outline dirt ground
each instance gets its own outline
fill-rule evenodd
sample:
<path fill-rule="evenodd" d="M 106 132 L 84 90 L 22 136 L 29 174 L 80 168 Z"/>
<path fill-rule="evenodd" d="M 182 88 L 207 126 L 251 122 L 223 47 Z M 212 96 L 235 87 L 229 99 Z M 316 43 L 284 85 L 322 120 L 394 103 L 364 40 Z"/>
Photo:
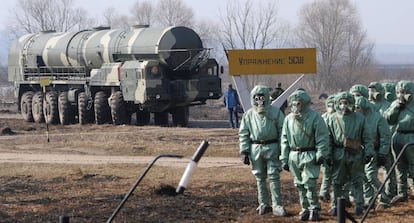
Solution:
<path fill-rule="evenodd" d="M 269 214 L 259 216 L 256 212 L 256 185 L 249 166 L 242 165 L 238 153 L 238 139 L 237 130 L 229 128 L 225 118 L 225 110 L 221 107 L 208 106 L 201 111 L 193 111 L 188 128 L 147 126 L 79 125 L 62 126 L 58 125 L 49 126 L 49 143 L 47 139 L 46 124 L 26 123 L 21 119 L 14 106 L 1 106 L 0 111 L 0 187 L 0 223 L 9 223 L 59 222 L 59 216 L 67 216 L 71 222 L 106 222 L 127 193 L 155 157 L 161 154 L 173 154 L 185 156 L 181 159 L 175 158 L 160 158 L 148 172 L 112 222 L 297 222 L 297 216 L 300 209 L 298 198 L 291 174 L 285 171 L 281 172 L 283 201 L 289 213 L 289 217 L 276 217 Z M 414 200 L 409 201 L 379 212 L 371 211 L 365 222 L 414 222 Z M 209 146 L 196 168 L 184 193 L 174 196 L 170 193 L 176 188 L 187 165 L 197 148 L 203 140 L 208 141 Z M 329 204 L 322 201 L 322 222 L 335 222 L 336 218 L 328 216 Z"/>

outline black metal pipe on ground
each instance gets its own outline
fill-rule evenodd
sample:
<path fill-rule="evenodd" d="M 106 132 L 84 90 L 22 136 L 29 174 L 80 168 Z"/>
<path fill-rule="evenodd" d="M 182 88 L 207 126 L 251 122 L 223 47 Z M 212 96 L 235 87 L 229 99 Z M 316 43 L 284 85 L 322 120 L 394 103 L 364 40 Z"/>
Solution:
<path fill-rule="evenodd" d="M 168 154 L 161 154 L 154 158 L 151 163 L 150 163 L 142 174 L 137 180 L 126 195 L 107 221 L 107 223 L 111 223 L 118 213 L 122 207 L 126 202 L 136 188 L 142 180 L 149 170 L 158 159 L 162 157 L 176 158 L 180 158 L 184 157 L 182 155 Z"/>
<path fill-rule="evenodd" d="M 69 223 L 69 217 L 67 216 L 59 216 L 59 223 Z"/>
<path fill-rule="evenodd" d="M 397 164 L 401 158 L 406 149 L 410 146 L 414 145 L 414 142 L 410 142 L 410 143 L 405 144 L 395 160 L 393 164 L 388 172 L 389 172 L 380 187 L 371 201 L 361 220 L 361 223 L 363 223 L 367 216 L 370 210 L 373 206 L 377 198 L 384 188 L 386 183 L 389 179 L 391 175 L 392 175 Z"/>

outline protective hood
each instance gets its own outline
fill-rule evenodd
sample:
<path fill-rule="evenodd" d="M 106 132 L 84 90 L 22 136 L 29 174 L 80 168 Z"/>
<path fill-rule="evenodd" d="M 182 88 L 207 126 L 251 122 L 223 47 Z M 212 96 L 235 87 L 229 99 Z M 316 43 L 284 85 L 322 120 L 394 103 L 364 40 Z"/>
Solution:
<path fill-rule="evenodd" d="M 413 94 L 414 92 L 414 84 L 409 81 L 403 80 L 401 81 L 400 81 L 396 84 L 395 91 L 398 92 L 402 90 L 403 91 L 404 91 L 409 94 Z"/>
<path fill-rule="evenodd" d="M 358 93 L 364 97 L 368 98 L 368 87 L 367 87 L 364 85 L 360 84 L 356 84 L 351 87 L 349 92 L 352 94 L 357 93 Z"/>
<path fill-rule="evenodd" d="M 372 94 L 373 93 L 369 93 L 369 97 L 368 95 L 369 100 L 378 100 L 384 97 L 385 93 L 385 91 L 381 83 L 375 82 L 371 82 L 368 86 L 368 88 L 372 88 L 375 89 L 376 93 Z"/>
<path fill-rule="evenodd" d="M 333 105 L 335 102 L 335 95 L 333 94 L 334 95 L 329 95 L 325 102 L 325 105 L 327 108 L 328 104 L 332 103 Z"/>
<path fill-rule="evenodd" d="M 254 109 L 259 112 L 261 112 L 265 110 L 266 108 L 270 106 L 270 96 L 269 89 L 267 86 L 261 85 L 256 85 L 252 90 L 250 94 L 251 100 L 251 104 L 253 108 Z M 260 109 L 255 100 L 255 96 L 257 96 L 258 95 L 263 95 L 264 97 L 264 103 L 263 107 L 261 107 Z"/>
<path fill-rule="evenodd" d="M 387 101 L 392 102 L 396 99 L 395 90 L 395 84 L 391 83 L 383 83 L 382 85 L 383 87 L 385 92 L 384 97 Z"/>
<path fill-rule="evenodd" d="M 406 101 L 404 102 L 410 103 L 412 100 L 414 89 L 414 83 L 411 83 L 413 82 L 402 80 L 404 81 L 399 81 L 396 85 L 396 89 L 397 99 L 401 101 Z M 401 92 L 403 92 L 403 94 L 399 97 L 404 97 L 402 98 L 398 98 Z"/>
<path fill-rule="evenodd" d="M 371 106 L 370 107 L 370 103 L 367 98 L 363 97 L 359 96 L 361 97 L 355 97 L 355 107 L 359 106 L 362 110 L 363 113 L 364 111 L 364 113 L 370 110 Z"/>
<path fill-rule="evenodd" d="M 296 90 L 289 96 L 288 101 L 290 107 L 293 101 L 299 101 L 305 106 L 302 108 L 308 108 L 310 104 L 311 100 L 310 96 L 308 95 L 306 91 L 302 90 Z"/>
<path fill-rule="evenodd" d="M 351 112 L 355 103 L 355 101 L 354 97 L 351 93 L 345 92 L 339 92 L 335 97 L 335 110 L 338 111 L 342 111 L 342 109 L 340 107 L 340 101 L 344 99 L 348 101 L 347 112 Z"/>

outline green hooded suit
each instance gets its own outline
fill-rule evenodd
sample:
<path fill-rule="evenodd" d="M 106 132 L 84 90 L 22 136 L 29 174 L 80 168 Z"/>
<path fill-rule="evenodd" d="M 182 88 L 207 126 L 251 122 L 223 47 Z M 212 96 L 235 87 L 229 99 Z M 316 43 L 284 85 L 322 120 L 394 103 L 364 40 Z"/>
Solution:
<path fill-rule="evenodd" d="M 248 154 L 252 165 L 252 172 L 257 181 L 259 209 L 263 207 L 270 207 L 269 193 L 266 180 L 269 179 L 271 198 L 273 210 L 282 206 L 280 190 L 280 179 L 281 163 L 279 159 L 280 151 L 280 136 L 285 115 L 277 108 L 270 105 L 269 87 L 257 84 L 250 93 L 252 108 L 244 113 L 241 122 L 239 130 L 240 154 Z M 259 106 L 254 96 L 260 96 L 264 98 L 264 102 L 263 106 Z"/>
<path fill-rule="evenodd" d="M 396 90 L 397 98 L 384 113 L 385 116 L 389 124 L 394 126 L 395 130 L 392 136 L 392 150 L 397 157 L 404 145 L 411 142 L 414 142 L 414 102 L 413 98 L 414 90 L 414 83 L 407 81 L 399 81 L 396 86 Z M 397 166 L 398 196 L 407 199 L 407 175 L 414 176 L 414 149 L 412 145 L 404 153 Z"/>
<path fill-rule="evenodd" d="M 331 155 L 329 144 L 329 131 L 323 119 L 319 113 L 309 108 L 311 100 L 308 94 L 302 90 L 297 90 L 291 94 L 288 100 L 292 112 L 285 118 L 282 131 L 281 142 L 281 154 L 280 158 L 283 164 L 288 162 L 290 171 L 294 176 L 294 183 L 299 192 L 300 200 L 302 208 L 302 212 L 308 210 L 320 210 L 320 206 L 317 189 L 317 181 L 320 171 L 320 165 L 323 160 L 328 160 Z M 300 108 L 296 113 L 292 106 L 295 102 L 299 102 Z"/>
<path fill-rule="evenodd" d="M 363 194 L 364 163 L 368 163 L 374 155 L 373 146 L 373 134 L 366 122 L 365 118 L 362 114 L 353 112 L 354 98 L 351 93 L 341 92 L 336 95 L 335 102 L 335 108 L 336 112 L 328 117 L 327 123 L 330 133 L 330 143 L 332 147 L 333 161 L 332 171 L 333 187 L 333 199 L 331 200 L 332 210 L 331 214 L 336 215 L 336 204 L 338 197 L 348 197 L 348 191 L 344 189 L 344 185 L 349 181 L 355 190 L 354 192 L 355 204 L 355 213 L 359 215 L 362 213 L 364 203 Z"/>

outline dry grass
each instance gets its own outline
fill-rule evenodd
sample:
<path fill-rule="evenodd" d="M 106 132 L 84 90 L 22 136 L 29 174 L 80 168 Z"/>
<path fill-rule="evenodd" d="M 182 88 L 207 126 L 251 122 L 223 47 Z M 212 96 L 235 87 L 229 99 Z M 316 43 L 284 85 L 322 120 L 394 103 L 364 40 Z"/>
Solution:
<path fill-rule="evenodd" d="M 146 165 L 118 164 L 92 165 L 15 163 L 0 163 L 0 222 L 57 222 L 59 216 L 64 214 L 70 216 L 70 222 L 105 222 L 146 167 Z M 117 217 L 114 222 L 297 222 L 297 214 L 300 210 L 297 193 L 290 173 L 281 172 L 283 200 L 290 215 L 287 219 L 270 215 L 258 216 L 254 210 L 257 206 L 256 195 L 256 184 L 249 168 L 241 164 L 235 167 L 212 167 L 196 169 L 184 194 L 176 196 L 161 195 L 157 193 L 163 185 L 177 186 L 185 168 L 181 166 L 168 167 L 155 165 L 137 188 Z M 8 126 L 17 134 L 13 136 L 0 136 L 0 153 L 53 154 L 148 156 L 155 156 L 162 153 L 174 153 L 191 157 L 203 139 L 211 143 L 205 154 L 206 157 L 233 157 L 239 160 L 237 130 L 226 128 L 226 121 L 192 120 L 190 128 L 164 128 L 153 126 L 130 126 L 92 125 L 50 126 L 50 143 L 46 143 L 45 128 L 44 124 L 26 123 L 19 119 L 0 118 L 0 127 Z M 366 222 L 414 222 L 414 201 L 410 200 L 383 211 L 370 214 Z M 335 218 L 328 216 L 329 205 L 322 202 L 322 221 L 327 222 L 336 222 Z"/>

